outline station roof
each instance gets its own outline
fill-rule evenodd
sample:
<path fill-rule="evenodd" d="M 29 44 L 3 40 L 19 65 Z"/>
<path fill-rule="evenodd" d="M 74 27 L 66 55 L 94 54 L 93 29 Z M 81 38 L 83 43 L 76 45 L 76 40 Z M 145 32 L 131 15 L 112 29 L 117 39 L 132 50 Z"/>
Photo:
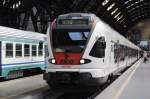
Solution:
<path fill-rule="evenodd" d="M 42 15 L 46 14 L 46 16 L 44 20 L 47 21 L 51 21 L 56 17 L 61 14 L 73 12 L 90 12 L 95 14 L 98 16 L 107 23 L 109 24 L 117 30 L 126 32 L 133 26 L 137 23 L 141 21 L 150 17 L 150 0 L 1 0 L 0 3 L 0 17 L 1 19 L 5 19 L 6 17 L 4 16 L 10 16 L 8 17 L 14 16 L 19 17 L 17 16 L 21 13 L 25 13 L 30 11 L 33 12 L 31 8 L 35 7 L 38 13 L 34 15 L 34 17 L 39 16 L 40 16 L 42 20 Z M 38 20 L 35 22 L 39 21 L 38 18 L 32 18 L 33 21 Z M 3 23 L 1 22 L 0 22 L 1 25 Z M 13 17 L 14 19 L 16 18 L 14 17 Z M 12 17 L 10 20 L 12 19 L 13 21 Z"/>
<path fill-rule="evenodd" d="M 128 30 L 137 23 L 145 19 L 150 17 L 150 0 L 63 0 L 63 2 L 61 3 L 58 2 L 61 0 L 53 0 L 51 1 L 53 6 L 51 6 L 52 12 L 54 15 L 55 16 L 61 13 L 64 13 L 72 11 L 72 12 L 76 12 L 80 11 L 90 12 L 94 13 L 105 21 L 113 27 L 118 30 L 119 30 L 123 31 L 125 28 L 125 31 Z"/>

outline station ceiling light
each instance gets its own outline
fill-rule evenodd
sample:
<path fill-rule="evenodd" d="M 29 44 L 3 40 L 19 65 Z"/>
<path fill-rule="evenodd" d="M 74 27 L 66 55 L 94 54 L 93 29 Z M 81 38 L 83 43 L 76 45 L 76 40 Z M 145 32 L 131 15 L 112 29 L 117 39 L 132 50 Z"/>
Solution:
<path fill-rule="evenodd" d="M 120 22 L 120 24 L 124 22 L 123 21 L 126 19 L 124 17 Z"/>
<path fill-rule="evenodd" d="M 107 3 L 111 0 L 105 0 L 102 2 L 102 6 L 105 6 L 107 4 L 109 4 Z"/>
<path fill-rule="evenodd" d="M 120 12 L 118 13 L 114 16 L 115 19 L 122 13 Z"/>
<path fill-rule="evenodd" d="M 118 21 L 123 18 L 123 15 L 119 16 L 121 17 L 117 17 L 117 21 Z"/>
<path fill-rule="evenodd" d="M 115 5 L 115 3 L 111 4 L 107 9 L 107 11 L 110 11 Z"/>
<path fill-rule="evenodd" d="M 115 10 L 111 12 L 111 15 L 114 15 L 118 10 L 118 8 L 115 9 Z"/>

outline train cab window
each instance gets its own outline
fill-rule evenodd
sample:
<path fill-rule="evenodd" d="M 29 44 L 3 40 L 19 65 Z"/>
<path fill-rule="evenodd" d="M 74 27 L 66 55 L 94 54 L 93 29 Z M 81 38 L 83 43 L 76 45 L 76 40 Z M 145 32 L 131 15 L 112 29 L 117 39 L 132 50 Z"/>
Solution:
<path fill-rule="evenodd" d="M 91 50 L 89 55 L 95 57 L 100 58 L 104 58 L 105 56 L 105 51 L 106 45 L 105 38 L 104 37 L 100 37 L 95 43 L 92 49 L 93 50 Z"/>
<path fill-rule="evenodd" d="M 69 32 L 69 36 L 73 41 L 76 41 L 76 40 L 86 40 L 87 37 L 88 37 L 89 32 L 83 32 L 81 33 L 81 32 Z M 83 34 L 82 34 L 83 33 Z"/>
<path fill-rule="evenodd" d="M 16 56 L 18 57 L 22 56 L 22 44 L 16 44 Z"/>
<path fill-rule="evenodd" d="M 30 56 L 30 46 L 27 44 L 25 44 L 24 47 L 24 56 Z"/>
<path fill-rule="evenodd" d="M 13 44 L 11 43 L 6 43 L 6 57 L 13 57 Z"/>
<path fill-rule="evenodd" d="M 32 45 L 32 56 L 37 56 L 37 49 L 36 45 Z"/>
<path fill-rule="evenodd" d="M 86 31 L 86 29 L 84 30 L 60 30 L 62 31 L 58 30 L 54 30 L 52 36 L 52 45 L 54 49 L 55 52 L 59 52 L 72 53 L 81 53 L 85 47 L 86 43 L 90 33 L 88 29 Z"/>
<path fill-rule="evenodd" d="M 43 56 L 43 42 L 42 44 L 38 46 L 38 56 Z"/>

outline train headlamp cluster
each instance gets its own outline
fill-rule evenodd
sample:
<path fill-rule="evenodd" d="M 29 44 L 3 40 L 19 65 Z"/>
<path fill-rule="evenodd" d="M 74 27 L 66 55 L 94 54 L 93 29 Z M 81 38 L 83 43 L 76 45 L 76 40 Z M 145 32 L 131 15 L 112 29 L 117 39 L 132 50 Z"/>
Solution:
<path fill-rule="evenodd" d="M 80 64 L 84 64 L 85 62 L 84 58 L 83 60 L 82 58 L 80 61 Z"/>
<path fill-rule="evenodd" d="M 56 60 L 54 59 L 50 59 L 50 63 L 55 64 L 56 62 Z"/>
<path fill-rule="evenodd" d="M 81 59 L 80 62 L 80 64 L 84 64 L 89 63 L 92 61 L 88 59 Z"/>
<path fill-rule="evenodd" d="M 85 64 L 91 62 L 91 60 L 87 59 L 80 59 L 79 63 L 81 64 Z M 54 59 L 49 59 L 49 63 L 54 64 L 56 64 L 56 59 L 52 58 Z"/>

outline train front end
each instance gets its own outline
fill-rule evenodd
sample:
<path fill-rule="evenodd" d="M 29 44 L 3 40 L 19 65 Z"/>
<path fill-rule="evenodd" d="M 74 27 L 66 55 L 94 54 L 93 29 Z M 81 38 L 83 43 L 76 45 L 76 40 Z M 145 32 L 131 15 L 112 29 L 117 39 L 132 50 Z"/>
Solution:
<path fill-rule="evenodd" d="M 73 14 L 68 14 L 59 16 L 51 25 L 51 27 L 48 32 L 49 43 L 48 45 L 49 55 L 47 58 L 47 67 L 45 75 L 44 73 L 44 78 L 50 86 L 51 87 L 58 87 L 59 85 L 63 86 L 67 85 L 86 85 L 95 84 L 95 82 L 99 83 L 100 82 L 96 80 L 96 76 L 97 77 L 104 74 L 102 69 L 96 69 L 99 68 L 96 64 L 99 64 L 100 60 L 98 61 L 96 60 L 97 58 L 90 55 L 93 44 L 94 46 L 95 40 L 91 41 L 91 38 L 94 37 L 93 33 L 96 21 L 94 18 L 95 16 L 92 14 L 81 14 L 75 13 Z M 88 42 L 94 42 L 92 43 L 88 44 L 90 43 Z"/>

